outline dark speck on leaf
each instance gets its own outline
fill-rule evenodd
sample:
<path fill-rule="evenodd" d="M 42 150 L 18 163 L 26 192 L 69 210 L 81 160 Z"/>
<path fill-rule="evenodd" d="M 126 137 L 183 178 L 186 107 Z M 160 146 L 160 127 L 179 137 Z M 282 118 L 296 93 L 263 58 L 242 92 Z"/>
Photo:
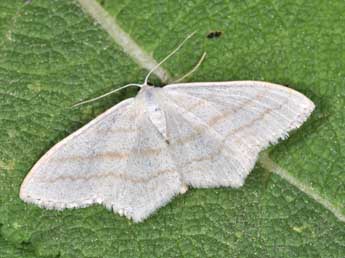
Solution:
<path fill-rule="evenodd" d="M 211 31 L 213 32 L 209 32 L 207 36 L 208 40 L 209 39 L 219 38 L 222 34 L 222 32 L 220 31 Z"/>

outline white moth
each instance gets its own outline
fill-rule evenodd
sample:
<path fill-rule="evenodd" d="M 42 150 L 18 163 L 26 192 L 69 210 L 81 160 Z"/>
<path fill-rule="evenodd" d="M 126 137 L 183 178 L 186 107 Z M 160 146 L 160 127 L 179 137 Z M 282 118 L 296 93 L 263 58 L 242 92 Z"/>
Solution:
<path fill-rule="evenodd" d="M 259 152 L 273 143 L 288 136 L 288 132 L 299 127 L 308 117 L 314 109 L 314 103 L 299 92 L 286 87 L 266 82 L 250 81 L 187 83 L 170 84 L 162 88 L 147 86 L 147 77 L 136 97 L 124 100 L 54 146 L 37 162 L 25 179 L 21 187 L 20 196 L 25 202 L 34 203 L 44 208 L 57 209 L 85 207 L 94 204 L 102 204 L 113 211 L 139 222 L 143 220 L 178 194 L 186 191 L 187 186 L 206 188 L 223 186 L 240 187 L 255 164 Z"/>

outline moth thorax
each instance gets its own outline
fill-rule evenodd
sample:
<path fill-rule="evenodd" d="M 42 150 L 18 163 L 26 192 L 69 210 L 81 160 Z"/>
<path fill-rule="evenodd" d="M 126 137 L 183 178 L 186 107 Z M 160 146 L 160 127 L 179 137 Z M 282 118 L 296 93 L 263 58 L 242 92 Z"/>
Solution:
<path fill-rule="evenodd" d="M 147 110 L 149 115 L 149 119 L 150 119 L 152 123 L 164 139 L 167 143 L 168 142 L 167 131 L 166 118 L 164 110 L 161 108 L 157 99 L 157 94 L 155 94 L 155 91 L 160 89 L 153 88 L 153 87 L 148 89 L 144 92 L 145 96 L 145 103 L 147 106 Z"/>

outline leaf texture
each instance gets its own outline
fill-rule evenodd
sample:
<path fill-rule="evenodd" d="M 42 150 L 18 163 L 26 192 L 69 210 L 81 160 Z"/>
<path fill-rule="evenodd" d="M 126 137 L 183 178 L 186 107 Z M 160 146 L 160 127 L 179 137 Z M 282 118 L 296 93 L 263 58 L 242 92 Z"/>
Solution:
<path fill-rule="evenodd" d="M 69 109 L 72 105 L 82 100 L 94 97 L 126 83 L 143 81 L 146 71 L 129 57 L 97 23 L 83 11 L 78 2 L 67 0 L 54 1 L 34 0 L 1 0 L 0 5 L 0 234 L 0 257 L 256 257 L 343 257 L 345 250 L 345 224 L 318 201 L 265 167 L 258 165 L 241 188 L 195 189 L 176 199 L 143 223 L 135 224 L 98 206 L 60 212 L 44 210 L 22 202 L 18 195 L 21 182 L 34 163 L 53 145 L 111 106 L 135 94 L 135 90 L 127 90 L 78 109 Z M 218 2 L 198 0 L 192 2 L 178 1 L 120 1 L 100 0 L 99 2 L 139 46 L 157 60 L 164 58 L 184 37 L 194 31 L 198 32 L 187 45 L 163 66 L 173 77 L 182 75 L 191 69 L 203 52 L 207 51 L 207 58 L 198 71 L 187 79 L 190 81 L 263 80 L 286 85 L 303 93 L 316 104 L 316 109 L 310 120 L 286 140 L 269 151 L 271 158 L 302 185 L 310 188 L 336 208 L 341 216 L 345 216 L 344 136 L 345 58 L 343 48 L 345 3 L 339 0 L 326 2 L 266 1 L 224 1 Z M 212 31 L 223 31 L 220 37 L 211 39 L 206 36 Z"/>

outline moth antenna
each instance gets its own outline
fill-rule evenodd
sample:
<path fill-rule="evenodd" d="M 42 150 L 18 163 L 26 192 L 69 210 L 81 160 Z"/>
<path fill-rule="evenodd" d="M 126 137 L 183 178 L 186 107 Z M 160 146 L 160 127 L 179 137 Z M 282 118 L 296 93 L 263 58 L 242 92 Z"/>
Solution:
<path fill-rule="evenodd" d="M 116 89 L 97 97 L 84 101 L 77 103 L 70 108 L 74 108 L 84 104 L 92 102 L 100 99 L 116 92 L 128 87 L 133 86 L 141 87 L 145 85 L 148 85 L 148 80 L 151 74 L 161 65 L 177 52 L 186 42 L 189 39 L 197 32 L 195 30 L 194 32 L 188 35 L 175 49 L 156 65 L 152 68 L 146 76 L 143 84 L 128 84 L 119 88 Z M 181 78 L 175 82 L 180 81 L 194 72 L 200 65 L 204 59 L 206 55 L 206 53 L 204 53 L 196 66 L 189 72 Z"/>
<path fill-rule="evenodd" d="M 143 86 L 139 84 L 128 84 L 126 85 L 125 85 L 121 87 L 104 94 L 100 96 L 87 100 L 80 102 L 72 106 L 71 108 L 74 108 L 84 104 L 92 102 L 105 97 L 121 90 L 132 86 L 136 86 L 141 88 Z"/>
<path fill-rule="evenodd" d="M 166 61 L 172 56 L 184 45 L 186 41 L 192 37 L 196 32 L 195 30 L 194 32 L 188 35 L 175 49 L 162 60 L 156 65 L 151 69 L 145 78 L 145 80 L 143 85 L 147 85 L 148 79 L 149 77 L 152 73 L 154 71 Z"/>
<path fill-rule="evenodd" d="M 203 54 L 196 65 L 187 73 L 178 79 L 173 81 L 173 83 L 176 83 L 182 81 L 187 77 L 189 76 L 197 70 L 200 66 L 204 60 L 207 54 L 206 53 L 205 51 Z"/>

